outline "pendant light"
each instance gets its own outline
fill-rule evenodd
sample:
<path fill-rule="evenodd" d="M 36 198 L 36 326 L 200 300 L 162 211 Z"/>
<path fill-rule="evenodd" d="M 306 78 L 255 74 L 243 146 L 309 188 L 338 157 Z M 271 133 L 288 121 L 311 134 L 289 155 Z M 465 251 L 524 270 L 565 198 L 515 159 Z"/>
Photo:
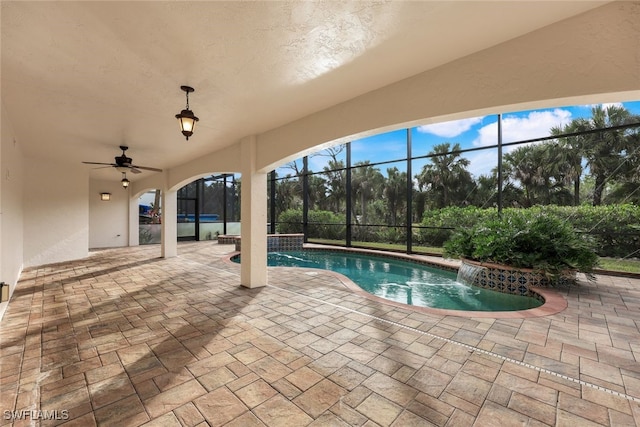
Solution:
<path fill-rule="evenodd" d="M 194 92 L 193 88 L 189 86 L 180 86 L 181 89 L 186 92 L 186 108 L 179 113 L 175 115 L 179 122 L 181 133 L 186 137 L 187 141 L 191 135 L 192 136 L 195 126 L 196 122 L 199 120 L 189 108 L 189 93 Z"/>
<path fill-rule="evenodd" d="M 128 185 L 129 187 L 130 182 L 126 177 L 126 173 L 123 172 L 122 174 L 123 178 L 121 181 L 121 183 L 124 189 L 127 189 Z"/>

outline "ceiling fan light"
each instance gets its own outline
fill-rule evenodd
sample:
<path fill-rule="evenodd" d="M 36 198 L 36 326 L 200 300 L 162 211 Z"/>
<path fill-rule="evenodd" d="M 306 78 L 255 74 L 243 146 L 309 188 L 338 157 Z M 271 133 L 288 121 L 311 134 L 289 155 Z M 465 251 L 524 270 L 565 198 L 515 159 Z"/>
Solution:
<path fill-rule="evenodd" d="M 126 177 L 126 175 L 123 171 L 123 180 L 122 178 L 121 183 L 124 189 L 127 189 L 130 183 L 130 182 Z"/>

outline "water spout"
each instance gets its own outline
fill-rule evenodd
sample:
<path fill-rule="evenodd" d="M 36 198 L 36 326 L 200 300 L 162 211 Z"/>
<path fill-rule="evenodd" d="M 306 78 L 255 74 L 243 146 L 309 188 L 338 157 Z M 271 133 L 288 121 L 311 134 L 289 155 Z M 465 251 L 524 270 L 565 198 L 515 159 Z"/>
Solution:
<path fill-rule="evenodd" d="M 479 266 L 462 262 L 458 270 L 457 278 L 457 282 L 470 286 L 474 285 L 482 271 L 486 269 L 486 267 Z"/>

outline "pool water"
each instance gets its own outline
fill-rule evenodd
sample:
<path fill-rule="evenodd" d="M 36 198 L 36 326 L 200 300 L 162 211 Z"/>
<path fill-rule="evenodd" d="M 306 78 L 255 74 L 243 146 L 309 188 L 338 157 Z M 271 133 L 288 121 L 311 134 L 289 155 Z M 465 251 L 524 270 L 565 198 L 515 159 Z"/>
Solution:
<path fill-rule="evenodd" d="M 515 311 L 539 307 L 543 303 L 535 298 L 497 292 L 458 282 L 456 273 L 402 260 L 352 252 L 304 251 L 269 252 L 267 261 L 269 266 L 299 267 L 324 269 L 343 274 L 368 293 L 390 300 L 414 306 L 471 311 Z M 240 256 L 233 260 L 239 262 Z"/>

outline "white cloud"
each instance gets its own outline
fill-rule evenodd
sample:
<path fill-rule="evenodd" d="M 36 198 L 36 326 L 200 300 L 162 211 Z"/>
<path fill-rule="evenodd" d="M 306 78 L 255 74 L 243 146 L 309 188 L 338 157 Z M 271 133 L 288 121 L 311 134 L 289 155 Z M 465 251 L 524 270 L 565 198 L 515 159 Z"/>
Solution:
<path fill-rule="evenodd" d="M 550 111 L 532 111 L 525 116 L 509 115 L 503 116 L 502 123 L 502 127 L 503 143 L 539 138 L 549 136 L 551 127 L 561 127 L 570 123 L 572 119 L 572 115 L 569 110 L 559 109 L 555 109 Z M 479 129 L 478 136 L 473 142 L 473 146 L 488 146 L 497 144 L 497 123 L 494 122 Z"/>
<path fill-rule="evenodd" d="M 477 118 L 472 118 L 440 123 L 420 126 L 416 129 L 422 133 L 429 133 L 437 136 L 451 138 L 462 134 L 470 129 L 475 125 L 482 122 L 482 117 Z"/>
<path fill-rule="evenodd" d="M 614 107 L 623 108 L 625 107 L 623 103 L 619 102 L 615 102 L 617 103 L 613 103 L 593 104 L 586 106 L 590 109 L 599 105 L 601 105 L 604 110 L 605 110 L 609 107 Z"/>
<path fill-rule="evenodd" d="M 492 171 L 497 165 L 497 149 L 489 149 L 469 153 L 465 153 L 464 157 L 468 159 L 470 162 L 468 169 L 475 179 L 482 175 L 490 175 Z"/>
<path fill-rule="evenodd" d="M 570 123 L 573 117 L 570 110 L 556 109 L 551 111 L 533 111 L 524 116 L 508 115 L 503 116 L 502 123 L 503 143 L 532 139 L 549 136 L 551 127 L 560 127 Z M 481 151 L 467 155 L 471 163 L 469 170 L 476 178 L 482 174 L 489 174 L 497 164 L 497 149 L 486 151 Z M 497 144 L 498 127 L 496 122 L 484 126 L 478 130 L 478 136 L 473 142 L 473 146 L 492 146 Z M 505 147 L 505 153 L 513 150 L 517 147 Z"/>

